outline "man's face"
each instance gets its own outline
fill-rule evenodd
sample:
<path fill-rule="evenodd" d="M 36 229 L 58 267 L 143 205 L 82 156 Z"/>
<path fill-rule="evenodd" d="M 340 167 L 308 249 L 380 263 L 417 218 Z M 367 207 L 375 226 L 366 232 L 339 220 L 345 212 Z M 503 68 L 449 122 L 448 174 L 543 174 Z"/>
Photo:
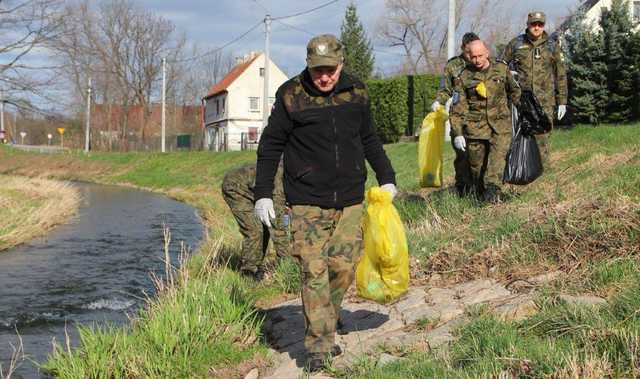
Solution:
<path fill-rule="evenodd" d="M 333 90 L 337 83 L 339 79 L 343 64 L 339 64 L 338 66 L 322 66 L 311 68 L 309 70 L 313 83 L 317 89 L 323 92 L 329 92 Z"/>
<path fill-rule="evenodd" d="M 489 53 L 487 49 L 483 43 L 479 41 L 474 41 L 468 45 L 466 50 L 469 56 L 469 60 L 478 70 L 483 70 L 489 67 Z"/>
<path fill-rule="evenodd" d="M 545 24 L 541 22 L 537 21 L 533 22 L 528 25 L 528 31 L 531 36 L 535 39 L 537 39 L 541 37 L 545 29 Z"/>

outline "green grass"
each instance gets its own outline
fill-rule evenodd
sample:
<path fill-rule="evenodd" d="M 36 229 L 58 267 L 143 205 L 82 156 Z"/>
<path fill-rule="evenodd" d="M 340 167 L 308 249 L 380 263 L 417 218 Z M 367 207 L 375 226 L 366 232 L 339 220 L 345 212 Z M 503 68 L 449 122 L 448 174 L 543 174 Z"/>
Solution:
<path fill-rule="evenodd" d="M 411 254 L 420 260 L 424 272 L 443 272 L 443 279 L 453 282 L 491 275 L 498 279 L 525 277 L 558 269 L 571 270 L 566 280 L 545 290 L 542 312 L 536 318 L 520 323 L 505 323 L 479 311 L 469 325 L 458 331 L 459 338 L 447 355 L 420 352 L 410 355 L 411 360 L 377 369 L 373 360 L 365 359 L 344 377 L 388 378 L 443 377 L 457 378 L 490 377 L 507 370 L 520 377 L 540 377 L 559 371 L 570 375 L 581 366 L 633 376 L 631 352 L 636 346 L 638 301 L 633 284 L 638 282 L 638 247 L 640 243 L 640 176 L 639 125 L 584 127 L 552 133 L 553 166 L 533 185 L 508 189 L 509 199 L 501 205 L 486 205 L 470 199 L 459 199 L 448 187 L 452 185 L 452 150 L 445 147 L 445 189 L 419 190 L 417 175 L 417 145 L 408 143 L 384 146 L 397 173 L 398 188 L 412 196 L 401 196 L 395 203 L 405 224 Z M 100 367 L 110 367 L 115 376 L 160 375 L 171 368 L 201 373 L 208 367 L 229 367 L 262 351 L 258 340 L 243 344 L 217 337 L 207 348 L 202 345 L 211 335 L 190 315 L 197 314 L 212 325 L 228 325 L 229 336 L 255 335 L 260 319 L 254 319 L 253 301 L 299 291 L 299 270 L 291 259 L 277 265 L 269 284 L 256 286 L 223 269 L 219 295 L 213 303 L 199 293 L 214 294 L 204 283 L 197 290 L 185 285 L 175 291 L 188 302 L 179 306 L 162 294 L 128 329 L 84 331 L 83 347 L 71 354 L 59 351 L 48 367 L 56 371 L 84 367 L 65 377 L 86 377 Z M 128 184 L 161 191 L 198 207 L 213 237 L 225 236 L 225 252 L 237 250 L 238 233 L 228 210 L 221 200 L 219 186 L 225 170 L 255 160 L 254 152 L 222 153 L 196 152 L 160 154 L 93 154 L 38 157 L 0 147 L 0 161 L 12 161 L 1 166 L 0 171 L 28 175 L 41 174 L 110 183 Z M 561 291 L 597 293 L 611 297 L 611 307 L 604 311 L 577 310 L 552 299 Z M 197 273 L 210 264 L 201 251 L 187 265 L 193 281 L 201 280 Z M 230 319 L 211 310 L 216 303 L 229 304 Z M 185 332 L 172 333 L 182 322 L 176 315 L 187 317 Z M 375 177 L 370 170 L 367 186 L 375 185 Z M 171 346 L 172 358 L 161 346 Z M 238 303 L 235 294 L 239 287 L 242 301 Z M 207 242 L 202 250 L 209 251 L 213 243 Z"/>

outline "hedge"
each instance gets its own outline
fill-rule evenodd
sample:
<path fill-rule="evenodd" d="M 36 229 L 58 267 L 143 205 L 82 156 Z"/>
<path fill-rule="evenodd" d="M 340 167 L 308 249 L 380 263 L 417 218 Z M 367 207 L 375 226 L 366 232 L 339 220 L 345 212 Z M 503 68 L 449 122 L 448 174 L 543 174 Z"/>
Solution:
<path fill-rule="evenodd" d="M 368 81 L 367 84 L 371 101 L 373 119 L 379 136 L 384 143 L 397 142 L 404 133 L 407 127 L 408 111 L 407 101 L 408 97 L 408 80 L 406 75 L 392 78 Z M 414 131 L 419 128 L 423 119 L 429 111 L 430 106 L 434 99 L 439 85 L 439 77 L 432 75 L 419 75 L 414 77 Z"/>

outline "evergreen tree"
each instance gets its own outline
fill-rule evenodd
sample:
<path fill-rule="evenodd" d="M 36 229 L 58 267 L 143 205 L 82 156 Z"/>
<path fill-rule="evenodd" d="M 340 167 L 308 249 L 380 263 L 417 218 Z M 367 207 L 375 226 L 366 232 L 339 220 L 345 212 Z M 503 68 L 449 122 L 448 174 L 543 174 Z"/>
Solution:
<path fill-rule="evenodd" d="M 356 12 L 356 6 L 352 3 L 347 7 L 344 19 L 341 28 L 341 34 L 340 38 L 345 49 L 345 63 L 344 70 L 348 73 L 363 81 L 368 80 L 372 74 L 374 64 L 373 49 L 370 41 L 367 37 L 361 22 L 360 22 Z"/>
<path fill-rule="evenodd" d="M 633 118 L 636 120 L 640 120 L 640 31 L 636 31 L 633 35 L 630 41 L 630 46 L 628 52 L 629 58 L 633 60 L 634 82 L 634 88 L 633 92 L 634 94 L 632 102 L 633 102 Z"/>
<path fill-rule="evenodd" d="M 569 102 L 574 111 L 574 121 L 596 124 L 605 120 L 609 94 L 607 83 L 607 67 L 605 61 L 605 50 L 602 35 L 591 31 L 591 26 L 584 23 L 584 14 L 578 14 L 573 19 L 565 36 L 566 43 L 565 48 L 569 80 Z"/>
<path fill-rule="evenodd" d="M 631 46 L 632 26 L 628 3 L 626 0 L 613 0 L 611 9 L 603 11 L 600 22 L 604 44 L 605 60 L 607 67 L 607 86 L 610 94 L 606 108 L 608 121 L 615 122 L 623 122 L 631 120 L 633 114 L 634 98 L 634 88 L 635 66 L 634 57 L 628 53 Z"/>

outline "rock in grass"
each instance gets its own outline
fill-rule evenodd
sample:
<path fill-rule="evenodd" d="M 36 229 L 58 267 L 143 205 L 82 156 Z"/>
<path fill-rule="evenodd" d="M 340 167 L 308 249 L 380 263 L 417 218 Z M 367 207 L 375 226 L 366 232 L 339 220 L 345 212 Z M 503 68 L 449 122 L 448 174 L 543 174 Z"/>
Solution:
<path fill-rule="evenodd" d="M 383 353 L 379 358 L 377 362 L 377 366 L 381 367 L 397 361 L 406 360 L 406 358 L 399 357 L 395 356 L 385 353 Z"/>
<path fill-rule="evenodd" d="M 259 377 L 259 371 L 257 368 L 253 368 L 244 378 L 245 379 L 258 379 Z"/>

